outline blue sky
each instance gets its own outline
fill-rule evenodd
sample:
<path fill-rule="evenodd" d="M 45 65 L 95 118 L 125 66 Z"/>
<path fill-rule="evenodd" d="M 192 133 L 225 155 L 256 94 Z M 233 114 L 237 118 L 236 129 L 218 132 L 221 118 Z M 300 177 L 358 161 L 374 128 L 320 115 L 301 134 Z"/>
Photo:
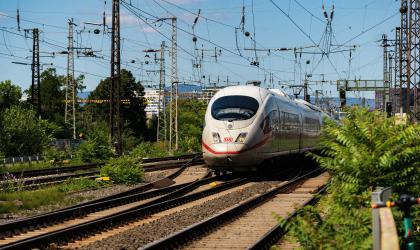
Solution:
<path fill-rule="evenodd" d="M 162 40 L 169 46 L 171 33 L 170 22 L 156 22 L 156 17 L 169 17 L 176 16 L 178 20 L 178 57 L 179 81 L 188 83 L 201 81 L 203 85 L 219 81 L 222 86 L 228 79 L 231 84 L 242 83 L 251 79 L 261 80 L 268 87 L 271 77 L 274 87 L 282 87 L 291 94 L 290 85 L 301 84 L 305 74 L 312 74 L 311 79 L 315 81 L 323 79 L 334 82 L 338 79 L 382 79 L 382 48 L 379 41 L 383 33 L 394 39 L 394 29 L 400 22 L 398 11 L 400 2 L 393 0 L 351 1 L 309 0 L 125 0 L 126 4 L 121 4 L 122 67 L 131 70 L 136 78 L 146 85 L 156 85 L 159 80 L 159 63 L 154 60 L 154 53 L 146 53 L 142 51 L 151 48 L 158 49 Z M 88 0 L 57 1 L 45 0 L 0 0 L 0 81 L 9 79 L 26 90 L 31 82 L 30 66 L 18 65 L 11 62 L 30 62 L 32 40 L 25 37 L 23 29 L 38 28 L 42 31 L 40 35 L 41 56 L 46 56 L 51 52 L 60 52 L 67 48 L 67 23 L 69 18 L 73 18 L 76 25 L 75 44 L 80 47 L 91 47 L 98 57 L 75 57 L 76 75 L 84 73 L 87 90 L 93 90 L 100 80 L 109 75 L 110 35 L 101 31 L 99 35 L 92 32 L 99 27 L 85 23 L 101 23 L 104 10 L 109 26 L 112 1 Z M 41 57 L 43 68 L 56 67 L 59 74 L 66 74 L 66 55 L 57 55 L 53 57 Z M 337 96 L 336 86 L 326 83 L 311 83 L 310 88 L 311 95 L 315 90 L 322 90 L 325 96 Z M 326 21 L 322 11 L 323 4 L 328 15 L 334 4 L 334 14 L 331 25 L 333 31 L 325 37 Z M 169 52 L 166 52 L 166 78 L 168 83 L 170 79 L 170 63 Z M 292 51 L 275 51 L 276 48 L 296 48 L 305 47 L 300 54 Z M 328 57 L 308 52 L 344 50 L 338 53 L 330 53 Z M 21 32 L 17 30 L 16 11 L 19 7 Z M 245 10 L 244 33 L 240 26 L 243 6 Z M 201 14 L 193 30 L 192 24 L 200 8 Z M 354 93 L 351 95 L 373 97 L 372 93 Z M 256 56 L 261 67 L 250 66 L 252 61 L 256 61 Z M 199 62 L 201 69 L 193 68 L 193 61 Z M 350 60 L 348 48 L 355 46 Z M 346 45 L 341 47 L 333 46 L 328 48 L 327 44 Z M 192 39 L 193 32 L 197 38 L 196 44 Z M 250 32 L 250 37 L 245 37 L 245 31 Z M 250 50 L 255 46 L 257 51 Z"/>

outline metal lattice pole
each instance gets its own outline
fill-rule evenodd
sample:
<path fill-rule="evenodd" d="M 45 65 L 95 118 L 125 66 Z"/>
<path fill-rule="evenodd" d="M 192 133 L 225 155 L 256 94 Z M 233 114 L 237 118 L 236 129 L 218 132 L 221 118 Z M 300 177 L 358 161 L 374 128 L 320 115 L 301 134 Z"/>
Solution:
<path fill-rule="evenodd" d="M 388 102 L 391 106 L 391 108 L 390 112 L 393 113 L 393 105 L 395 89 L 394 89 L 394 80 L 395 82 L 394 73 L 394 67 L 395 69 L 394 59 L 396 52 L 394 49 L 395 49 L 395 45 L 396 41 L 394 39 L 394 43 L 389 43 L 388 59 Z M 392 91 L 391 91 L 392 89 L 394 90 Z"/>
<path fill-rule="evenodd" d="M 73 133 L 73 139 L 76 139 L 76 105 L 75 107 L 76 100 L 76 96 L 77 92 L 76 83 L 74 79 L 74 62 L 73 29 L 74 24 L 72 19 L 68 21 L 69 26 L 68 35 L 67 59 L 67 76 L 66 93 L 65 116 L 65 122 L 71 126 Z"/>
<path fill-rule="evenodd" d="M 171 58 L 171 85 L 170 108 L 170 121 L 169 142 L 169 150 L 178 150 L 178 83 L 177 60 L 177 21 L 176 17 L 172 17 L 172 35 Z"/>
<path fill-rule="evenodd" d="M 166 141 L 167 139 L 166 116 L 166 108 L 165 87 L 165 58 L 164 60 L 165 55 L 164 50 L 165 52 L 165 43 L 166 42 L 162 41 L 160 51 L 160 80 L 158 96 L 158 102 L 157 133 L 157 141 L 161 141 L 159 140 Z M 162 115 L 163 117 L 160 116 Z"/>
<path fill-rule="evenodd" d="M 120 155 L 122 152 L 121 127 L 120 106 L 120 23 L 119 0 L 113 0 L 112 15 L 111 56 L 111 65 L 110 98 L 109 130 L 110 134 L 110 140 L 114 147 L 117 154 Z"/>
<path fill-rule="evenodd" d="M 410 110 L 410 115 L 409 117 L 411 122 L 416 122 L 420 121 L 420 101 L 419 97 L 420 83 L 420 44 L 420 36 L 419 32 L 420 28 L 420 19 L 419 0 L 411 0 L 409 8 L 409 47 L 410 51 L 409 56 L 410 75 L 409 80 L 409 84 L 407 84 L 407 98 L 409 102 L 408 106 L 411 102 L 411 93 L 413 93 L 413 106 L 412 113 Z"/>
<path fill-rule="evenodd" d="M 382 36 L 383 56 L 383 79 L 384 83 L 383 84 L 382 103 L 381 107 L 382 111 L 385 111 L 386 105 L 387 101 L 388 103 L 389 91 L 389 81 L 388 62 L 388 48 L 389 44 L 388 43 L 387 37 L 384 33 Z"/>
<path fill-rule="evenodd" d="M 409 91 L 408 85 L 409 67 L 409 62 L 408 58 L 409 54 L 408 37 L 408 18 L 407 14 L 408 10 L 407 0 L 401 0 L 401 5 L 400 9 L 401 17 L 401 36 L 399 48 L 400 66 L 400 93 L 401 113 L 405 112 L 408 116 L 409 104 L 409 98 L 404 98 L 405 94 Z"/>
<path fill-rule="evenodd" d="M 31 70 L 32 68 L 32 82 L 31 99 L 32 105 L 37 107 L 37 112 L 38 116 L 41 116 L 41 96 L 40 71 L 39 50 L 39 29 L 34 28 L 36 29 L 32 29 L 33 39 L 32 61 Z M 35 96 L 35 90 L 37 94 L 36 98 Z"/>
<path fill-rule="evenodd" d="M 396 27 L 395 32 L 394 54 L 394 87 L 394 92 L 392 98 L 393 103 L 392 104 L 393 108 L 393 112 L 394 114 L 400 112 L 401 109 L 400 94 L 401 85 L 400 80 L 400 53 L 401 33 L 401 29 L 400 27 Z"/>

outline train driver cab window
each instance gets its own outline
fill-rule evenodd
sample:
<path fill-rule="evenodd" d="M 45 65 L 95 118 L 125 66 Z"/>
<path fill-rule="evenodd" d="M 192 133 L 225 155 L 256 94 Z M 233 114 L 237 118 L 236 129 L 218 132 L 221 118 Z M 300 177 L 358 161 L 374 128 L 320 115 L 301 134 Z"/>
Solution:
<path fill-rule="evenodd" d="M 277 127 L 279 122 L 278 119 L 278 111 L 276 110 L 274 110 L 270 112 L 262 122 L 260 125 L 260 127 L 263 131 L 264 134 L 266 134 L 270 132 L 271 131 L 277 132 L 278 128 Z"/>
<path fill-rule="evenodd" d="M 259 108 L 259 104 L 257 100 L 251 97 L 247 96 L 233 95 L 235 96 L 226 96 L 216 99 L 212 106 L 211 111 L 212 116 L 216 119 L 225 121 L 226 120 L 232 121 L 237 120 L 246 120 L 252 118 L 255 114 Z"/>

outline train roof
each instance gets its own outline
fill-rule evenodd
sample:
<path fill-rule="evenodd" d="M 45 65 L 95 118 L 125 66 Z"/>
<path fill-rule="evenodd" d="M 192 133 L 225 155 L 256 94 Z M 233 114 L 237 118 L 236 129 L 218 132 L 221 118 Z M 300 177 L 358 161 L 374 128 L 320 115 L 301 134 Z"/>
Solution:
<path fill-rule="evenodd" d="M 267 89 L 251 85 L 239 85 L 237 86 L 232 86 L 226 87 L 218 91 L 213 97 L 213 101 L 218 98 L 223 96 L 234 95 L 244 95 L 249 96 L 254 98 L 261 104 L 266 97 L 272 93 Z"/>
<path fill-rule="evenodd" d="M 296 101 L 297 103 L 305 106 L 315 111 L 322 112 L 322 110 L 318 107 L 304 100 L 300 99 L 295 99 L 295 103 Z"/>
<path fill-rule="evenodd" d="M 293 99 L 288 95 L 279 89 L 271 89 L 263 88 L 258 86 L 250 85 L 239 85 L 233 86 L 226 87 L 220 90 L 213 96 L 212 100 L 218 99 L 219 97 L 231 95 L 244 95 L 249 96 L 254 98 L 261 104 L 265 99 L 269 95 L 275 95 L 292 103 L 294 103 L 304 109 L 310 109 L 315 111 L 322 112 L 320 108 L 306 101 L 299 99 Z"/>

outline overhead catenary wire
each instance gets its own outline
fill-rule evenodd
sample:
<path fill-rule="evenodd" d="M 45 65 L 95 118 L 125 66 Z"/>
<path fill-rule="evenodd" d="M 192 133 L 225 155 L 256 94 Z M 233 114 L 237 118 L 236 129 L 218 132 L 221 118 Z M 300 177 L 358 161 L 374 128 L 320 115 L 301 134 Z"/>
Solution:
<path fill-rule="evenodd" d="M 160 34 L 170 41 L 170 39 L 165 35 L 146 21 L 145 17 L 134 11 L 133 13 L 133 9 L 137 10 L 157 20 L 160 18 L 158 17 L 157 17 L 123 0 L 121 2 L 123 6 L 127 8 L 135 15 L 139 18 L 141 19 L 152 28 L 158 32 Z M 238 56 L 244 59 L 250 63 L 252 62 L 247 58 L 229 49 L 203 37 L 196 35 L 195 35 L 197 38 L 202 40 L 215 46 L 236 56 Z M 177 29 L 189 35 L 194 36 L 194 34 L 193 33 L 188 31 L 183 28 L 178 26 Z M 194 58 L 194 55 L 184 49 L 178 45 L 179 48 Z M 259 69 L 267 73 L 271 73 L 266 70 L 267 69 L 260 67 L 256 67 Z M 281 78 L 276 75 L 275 76 L 276 78 L 281 80 Z M 163 20 L 164 23 L 169 24 L 166 20 Z"/>
<path fill-rule="evenodd" d="M 311 37 L 311 36 L 306 33 L 296 22 L 296 21 L 291 18 L 290 15 L 285 12 L 284 11 L 283 9 L 272 0 L 270 0 L 271 3 L 288 18 L 303 34 L 315 45 L 316 45 L 319 50 L 321 50 L 321 52 L 326 53 Z M 341 74 L 339 72 L 336 67 L 332 62 L 329 56 L 326 56 L 330 64 L 335 71 L 338 77 L 339 75 L 339 78 Z"/>

